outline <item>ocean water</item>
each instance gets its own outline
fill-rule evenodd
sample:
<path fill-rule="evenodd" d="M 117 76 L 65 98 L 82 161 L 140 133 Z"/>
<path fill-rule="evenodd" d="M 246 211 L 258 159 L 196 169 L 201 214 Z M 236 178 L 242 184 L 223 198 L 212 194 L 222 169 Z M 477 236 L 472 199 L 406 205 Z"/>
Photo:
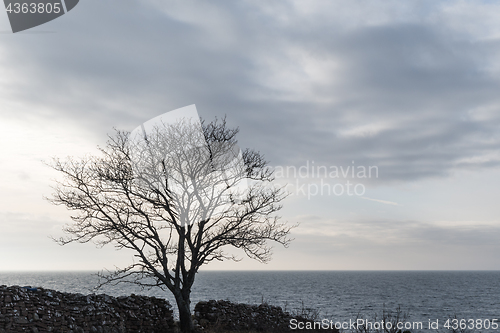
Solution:
<path fill-rule="evenodd" d="M 371 320 L 376 315 L 379 319 L 383 311 L 394 311 L 399 307 L 405 312 L 409 312 L 408 322 L 422 322 L 425 329 L 429 321 L 439 320 L 440 331 L 444 333 L 443 326 L 447 318 L 495 320 L 500 321 L 500 271 L 495 271 L 203 271 L 198 274 L 192 293 L 192 305 L 202 300 L 221 299 L 259 305 L 262 301 L 291 310 L 310 308 L 319 311 L 319 319 L 327 319 L 337 323 L 353 320 L 359 317 Z M 98 281 L 93 272 L 0 272 L 0 284 L 40 287 L 61 291 L 88 294 Z M 103 288 L 100 292 L 116 296 L 127 295 L 133 293 L 166 298 L 174 305 L 174 300 L 168 293 L 157 289 L 141 290 L 134 286 L 121 285 Z M 495 330 L 480 329 L 475 332 L 500 332 L 500 328 Z"/>

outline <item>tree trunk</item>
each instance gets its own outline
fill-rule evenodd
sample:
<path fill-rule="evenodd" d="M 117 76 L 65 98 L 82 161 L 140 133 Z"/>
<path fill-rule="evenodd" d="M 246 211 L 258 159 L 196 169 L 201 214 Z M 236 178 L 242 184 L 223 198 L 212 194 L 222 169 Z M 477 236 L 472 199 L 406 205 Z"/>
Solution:
<path fill-rule="evenodd" d="M 180 323 L 180 329 L 182 333 L 190 333 L 194 331 L 194 327 L 190 309 L 190 294 L 180 293 L 175 296 L 177 305 L 179 313 Z"/>

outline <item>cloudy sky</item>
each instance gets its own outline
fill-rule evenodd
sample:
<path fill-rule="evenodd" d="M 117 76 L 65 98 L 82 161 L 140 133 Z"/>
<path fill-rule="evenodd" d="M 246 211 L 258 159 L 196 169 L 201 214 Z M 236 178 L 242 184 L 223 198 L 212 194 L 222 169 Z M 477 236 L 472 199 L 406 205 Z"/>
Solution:
<path fill-rule="evenodd" d="M 500 117 L 500 3 L 493 1 L 256 1 L 220 1 L 216 2 L 151 0 L 84 0 L 69 13 L 47 24 L 12 35 L 6 12 L 0 16 L 0 270 L 94 270 L 129 264 L 132 254 L 86 244 L 56 245 L 48 236 L 60 236 L 62 226 L 70 221 L 68 211 L 45 202 L 58 175 L 41 162 L 53 156 L 82 156 L 105 144 L 107 134 L 115 128 L 130 130 L 154 116 L 195 103 L 200 115 L 208 120 L 226 115 L 230 124 L 240 128 L 239 146 L 259 149 L 274 166 L 290 171 L 278 180 L 292 185 L 281 214 L 284 220 L 301 225 L 293 231 L 294 242 L 287 250 L 276 246 L 273 261 L 266 265 L 247 260 L 237 263 L 212 263 L 205 269 L 389 269 L 500 269 Z M 379 173 L 363 178 L 349 172 L 373 166 Z M 336 175 L 313 176 L 314 166 L 339 171 Z M 357 186 L 358 193 L 347 194 L 347 182 Z"/>

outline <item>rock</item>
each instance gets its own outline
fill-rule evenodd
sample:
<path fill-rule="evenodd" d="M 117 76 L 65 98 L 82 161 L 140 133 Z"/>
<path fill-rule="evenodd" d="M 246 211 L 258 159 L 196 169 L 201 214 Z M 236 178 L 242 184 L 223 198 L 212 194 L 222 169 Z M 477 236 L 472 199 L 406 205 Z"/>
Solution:
<path fill-rule="evenodd" d="M 195 307 L 195 319 L 199 322 L 201 327 L 208 328 L 212 327 L 214 330 L 245 331 L 288 332 L 294 332 L 290 328 L 290 320 L 294 318 L 303 322 L 312 322 L 308 318 L 294 317 L 288 313 L 283 311 L 281 307 L 271 306 L 267 304 L 255 305 L 239 304 L 221 300 L 217 301 L 211 300 L 207 302 L 199 302 Z M 325 329 L 320 332 L 330 332 Z M 334 330 L 333 332 L 339 333 Z"/>
<path fill-rule="evenodd" d="M 7 332 L 11 333 L 26 332 L 49 332 L 98 333 L 115 332 L 119 333 L 132 332 L 173 332 L 173 309 L 167 300 L 143 296 L 128 296 L 117 298 L 107 295 L 86 295 L 66 293 L 38 288 L 34 291 L 15 286 L 11 287 L 0 286 L 0 333 Z"/>
<path fill-rule="evenodd" d="M 21 324 L 27 324 L 29 322 L 27 318 L 25 317 L 14 317 L 14 323 Z"/>

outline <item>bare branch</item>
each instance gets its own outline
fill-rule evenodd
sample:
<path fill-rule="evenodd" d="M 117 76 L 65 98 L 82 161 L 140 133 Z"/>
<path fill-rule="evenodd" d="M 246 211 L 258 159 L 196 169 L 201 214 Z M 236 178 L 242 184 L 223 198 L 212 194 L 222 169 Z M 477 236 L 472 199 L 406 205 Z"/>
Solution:
<path fill-rule="evenodd" d="M 179 308 L 189 309 L 189 296 L 198 268 L 214 260 L 240 260 L 225 250 L 232 248 L 242 249 L 249 258 L 268 263 L 272 255 L 270 243 L 278 243 L 286 247 L 290 243 L 289 232 L 294 227 L 281 222 L 276 214 L 281 208 L 281 202 L 286 196 L 282 188 L 273 187 L 273 174 L 262 155 L 256 151 L 239 149 L 236 138 L 239 129 L 229 129 L 224 118 L 211 122 L 191 123 L 187 120 L 174 125 L 163 123 L 138 135 L 120 131 L 110 136 L 106 146 L 98 149 L 100 153 L 77 160 L 70 158 L 63 160 L 54 158 L 49 165 L 63 176 L 56 184 L 50 203 L 62 205 L 72 212 L 72 223 L 63 227 L 68 236 L 55 240 L 62 245 L 74 242 L 86 243 L 91 241 L 100 246 L 109 245 L 134 250 L 136 261 L 127 267 L 101 273 L 98 288 L 106 284 L 131 283 L 146 288 L 157 287 L 170 290 L 176 298 Z"/>

